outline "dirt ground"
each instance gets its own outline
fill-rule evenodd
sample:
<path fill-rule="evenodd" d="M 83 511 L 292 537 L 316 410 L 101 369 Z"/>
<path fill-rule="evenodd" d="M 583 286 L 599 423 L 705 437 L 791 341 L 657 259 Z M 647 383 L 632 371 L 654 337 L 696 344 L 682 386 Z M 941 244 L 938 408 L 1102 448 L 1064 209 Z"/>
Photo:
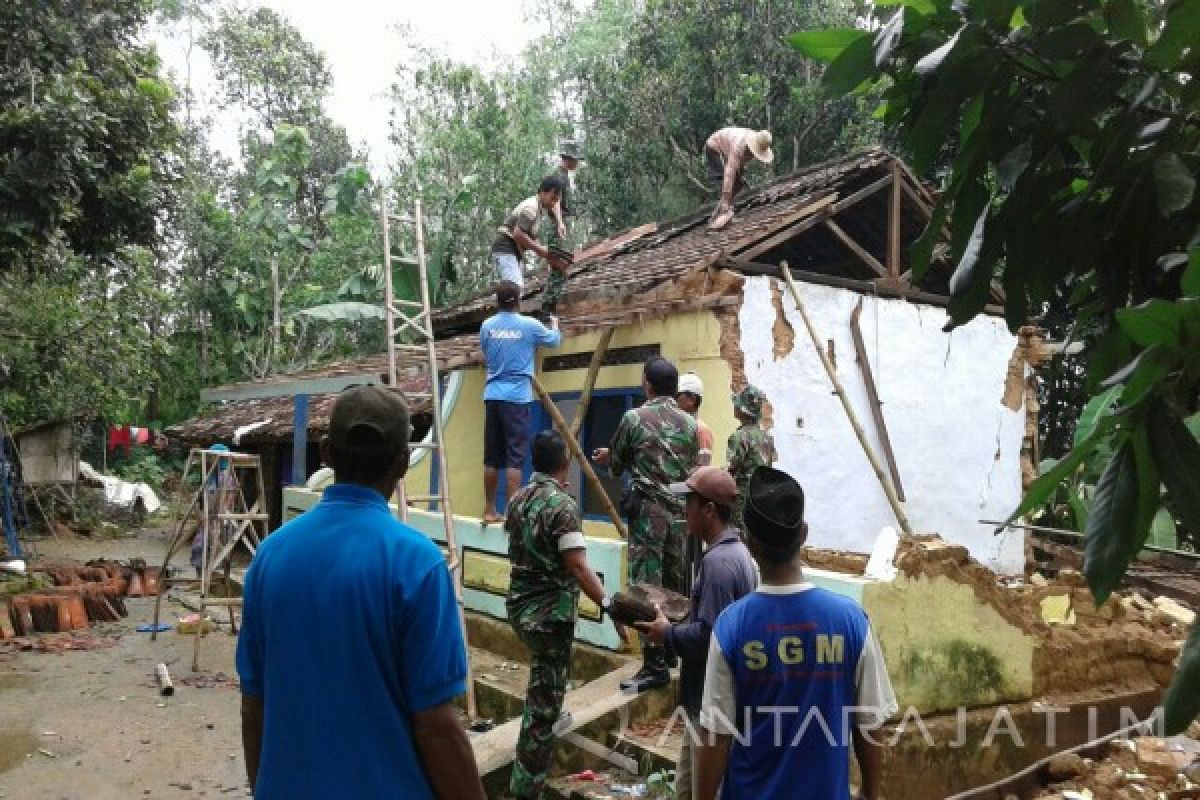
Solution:
<path fill-rule="evenodd" d="M 226 624 L 201 641 L 201 673 L 190 672 L 193 638 L 171 631 L 160 634 L 156 643 L 135 627 L 152 621 L 154 598 L 127 599 L 129 614 L 122 622 L 92 627 L 87 633 L 102 644 L 113 636 L 113 646 L 59 653 L 0 651 L 0 798 L 7 800 L 126 800 L 133 798 L 232 798 L 248 796 L 240 738 L 239 700 L 234 663 L 235 640 Z M 35 544 L 41 557 L 79 559 L 144 557 L 150 564 L 161 563 L 167 537 L 162 531 L 147 530 L 134 537 L 98 542 L 80 538 L 70 541 L 43 540 Z M 153 671 L 159 661 L 168 665 L 176 687 L 174 697 L 160 698 Z M 186 612 L 178 603 L 163 603 L 168 624 Z M 224 611 L 212 611 L 214 617 L 228 619 Z"/>

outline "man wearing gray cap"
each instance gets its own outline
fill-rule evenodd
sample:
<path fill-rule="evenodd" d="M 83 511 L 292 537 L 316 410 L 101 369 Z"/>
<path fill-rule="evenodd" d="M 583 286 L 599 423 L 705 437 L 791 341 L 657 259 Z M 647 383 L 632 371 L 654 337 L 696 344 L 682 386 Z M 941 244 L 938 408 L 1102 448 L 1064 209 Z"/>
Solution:
<path fill-rule="evenodd" d="M 333 467 L 336 482 L 326 489 L 319 504 L 263 540 L 245 577 L 243 625 L 239 635 L 236 659 L 242 697 L 243 744 L 250 786 L 259 800 L 341 797 L 391 797 L 484 800 L 475 759 L 453 701 L 466 690 L 467 662 L 457 600 L 445 559 L 430 539 L 396 519 L 387 502 L 409 467 L 409 412 L 399 393 L 379 387 L 355 387 L 340 395 L 332 410 L 322 458 Z"/>
<path fill-rule="evenodd" d="M 654 621 L 635 625 L 653 642 L 665 646 L 669 657 L 678 654 L 681 663 L 679 700 L 689 719 L 676 776 L 676 797 L 680 800 L 692 800 L 695 790 L 695 737 L 700 730 L 698 718 L 701 706 L 711 630 L 721 612 L 729 605 L 752 591 L 757 583 L 755 565 L 736 528 L 731 525 L 732 511 L 737 499 L 737 487 L 728 470 L 713 466 L 702 466 L 695 469 L 686 482 L 671 484 L 670 491 L 685 498 L 685 515 L 689 536 L 703 543 L 706 548 L 699 560 L 697 577 L 692 588 L 689 615 L 683 623 L 671 625 L 661 611 Z"/>

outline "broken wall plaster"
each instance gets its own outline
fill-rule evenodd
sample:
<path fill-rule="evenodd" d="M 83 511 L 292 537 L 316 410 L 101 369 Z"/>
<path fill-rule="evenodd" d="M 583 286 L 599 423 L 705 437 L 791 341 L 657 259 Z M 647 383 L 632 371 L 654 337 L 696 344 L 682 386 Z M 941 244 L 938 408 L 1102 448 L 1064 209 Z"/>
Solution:
<path fill-rule="evenodd" d="M 774 341 L 773 353 L 776 361 L 786 358 L 793 350 L 795 343 L 795 331 L 787 317 L 783 302 L 782 288 L 779 281 L 772 281 L 771 288 L 771 300 L 774 311 L 773 337 Z"/>
<path fill-rule="evenodd" d="M 897 299 L 866 296 L 861 321 L 865 341 L 880 343 L 872 361 L 888 365 L 876 375 L 884 415 L 908 498 L 905 510 L 917 531 L 940 530 L 951 540 L 968 546 L 975 557 L 1004 573 L 1020 573 L 1024 563 L 1023 537 L 998 538 L 977 521 L 992 512 L 1005 516 L 1019 503 L 1021 492 L 1020 451 L 1026 415 L 999 408 L 998 425 L 980 420 L 978 408 L 995 409 L 1015 341 L 1000 319 L 979 318 L 956 330 L 952 349 L 941 331 L 946 311 Z M 854 434 L 809 339 L 804 335 L 788 355 L 775 361 L 775 308 L 770 278 L 758 277 L 746 281 L 736 334 L 723 328 L 723 344 L 739 342 L 739 377 L 762 388 L 773 405 L 776 419 L 789 421 L 774 431 L 780 466 L 801 481 L 809 498 L 810 541 L 814 546 L 868 552 L 882 526 L 896 524 L 890 506 Z M 848 318 L 862 295 L 854 291 L 802 283 L 798 286 L 821 342 L 832 339 L 843 353 L 854 352 Z M 871 413 L 862 377 L 852 360 L 836 368 L 851 404 L 862 421 Z M 786 318 L 795 330 L 804 323 L 788 297 L 784 306 Z M 867 438 L 877 453 L 883 453 L 877 432 L 867 425 Z M 1001 460 L 996 461 L 998 427 L 1001 445 Z M 791 421 L 805 419 L 803 430 Z"/>

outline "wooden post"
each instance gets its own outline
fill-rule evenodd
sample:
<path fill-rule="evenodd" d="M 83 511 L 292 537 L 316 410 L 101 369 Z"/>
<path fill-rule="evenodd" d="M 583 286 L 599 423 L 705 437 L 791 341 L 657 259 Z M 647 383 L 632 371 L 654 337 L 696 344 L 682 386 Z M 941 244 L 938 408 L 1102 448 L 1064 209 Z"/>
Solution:
<path fill-rule="evenodd" d="M 877 387 L 866 349 L 859 322 L 862 310 L 863 299 L 861 296 L 850 318 L 850 326 L 859 368 L 864 380 L 871 412 L 888 465 L 896 495 L 901 502 L 906 500 L 887 426 L 882 413 L 882 402 L 879 397 Z"/>
<path fill-rule="evenodd" d="M 621 538 L 628 539 L 628 533 L 621 518 L 586 456 L 582 451 L 575 436 L 571 435 L 570 428 L 550 396 L 535 375 L 531 380 L 535 393 L 554 423 L 556 429 L 564 439 L 573 456 L 578 462 L 591 490 L 597 492 L 608 515 Z"/>
<path fill-rule="evenodd" d="M 576 438 L 582 429 L 590 401 L 594 385 L 608 348 L 615 330 L 615 326 L 610 326 L 603 332 L 597 344 L 587 373 L 574 419 L 570 428 L 570 438 Z"/>
<path fill-rule="evenodd" d="M 892 182 L 889 206 L 889 215 L 887 260 L 887 269 L 892 277 L 898 279 L 901 273 L 901 218 L 903 177 L 898 162 L 892 161 Z"/>
<path fill-rule="evenodd" d="M 780 272 L 791 294 L 797 309 L 801 316 L 813 345 L 832 384 L 858 441 L 869 461 L 893 511 L 898 523 L 905 534 L 911 536 L 913 532 L 908 519 L 891 483 L 886 475 L 878 457 L 868 442 L 865 433 L 825 350 L 804 305 L 787 263 L 783 262 L 780 267 Z"/>

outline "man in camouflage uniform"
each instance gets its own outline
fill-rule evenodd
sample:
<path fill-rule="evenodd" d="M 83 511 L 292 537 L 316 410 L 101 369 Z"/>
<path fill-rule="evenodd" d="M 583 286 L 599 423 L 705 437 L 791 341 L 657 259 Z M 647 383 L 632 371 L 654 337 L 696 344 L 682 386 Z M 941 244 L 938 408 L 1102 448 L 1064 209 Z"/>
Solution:
<path fill-rule="evenodd" d="M 552 175 L 557 178 L 561 185 L 560 201 L 550 210 L 552 229 L 547 238 L 548 247 L 563 250 L 569 250 L 567 243 L 568 232 L 566 224 L 566 217 L 573 216 L 571 175 L 580 165 L 581 159 L 578 144 L 572 141 L 564 141 L 560 148 L 560 161 Z M 541 307 L 543 314 L 552 315 L 556 313 L 557 305 L 563 294 L 568 276 L 568 269 L 560 269 L 552 267 L 548 275 Z"/>
<path fill-rule="evenodd" d="M 739 499 L 734 514 L 733 525 L 745 534 L 743 516 L 746 492 L 751 474 L 758 466 L 771 466 L 777 458 L 773 437 L 760 426 L 763 403 L 767 400 L 765 394 L 755 386 L 749 385 L 733 397 L 734 412 L 741 426 L 729 437 L 727 447 L 728 469 L 737 483 Z"/>
<path fill-rule="evenodd" d="M 681 498 L 670 491 L 670 485 L 685 480 L 697 464 L 699 449 L 696 420 L 676 405 L 679 376 L 676 366 L 664 358 L 656 357 L 646 363 L 643 374 L 644 405 L 626 412 L 618 426 L 609 448 L 598 449 L 592 454 L 596 464 L 609 465 L 614 476 L 630 471 L 632 479 L 632 493 L 623 505 L 629 519 L 628 582 L 660 586 L 682 593 L 687 593 L 686 576 L 683 560 L 685 527 Z M 622 690 L 640 692 L 665 686 L 670 682 L 665 650 L 642 638 L 643 668 L 632 678 L 622 682 Z"/>
<path fill-rule="evenodd" d="M 532 447 L 533 474 L 530 483 L 511 498 L 504 527 L 508 535 L 511 578 L 507 606 L 508 617 L 516 633 L 531 651 L 531 671 L 509 791 L 518 800 L 532 800 L 540 797 L 552 759 L 555 737 L 570 671 L 570 657 L 580 588 L 605 612 L 611 604 L 598 575 L 588 566 L 580 516 L 575 500 L 564 491 L 569 463 L 565 441 L 554 431 L 537 434 Z"/>

